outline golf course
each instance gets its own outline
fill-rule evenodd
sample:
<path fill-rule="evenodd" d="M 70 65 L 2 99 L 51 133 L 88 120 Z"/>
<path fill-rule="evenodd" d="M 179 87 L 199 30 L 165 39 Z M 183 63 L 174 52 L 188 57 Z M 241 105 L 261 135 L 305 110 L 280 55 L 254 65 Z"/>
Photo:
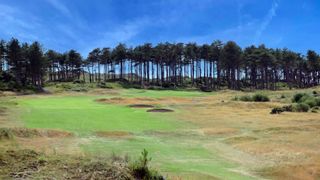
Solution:
<path fill-rule="evenodd" d="M 21 96 L 3 93 L 1 97 L 1 127 L 24 133 L 37 132 L 43 132 L 40 136 L 33 135 L 23 136 L 18 136 L 8 140 L 2 139 L 0 143 L 1 149 L 31 149 L 37 152 L 49 155 L 62 155 L 80 157 L 98 157 L 127 156 L 135 160 L 143 149 L 147 150 L 152 158 L 151 167 L 157 169 L 165 177 L 169 179 L 257 179 L 264 178 L 289 179 L 296 177 L 311 179 L 318 176 L 313 173 L 320 169 L 319 148 L 320 142 L 318 136 L 320 122 L 317 113 L 284 112 L 278 115 L 269 114 L 272 108 L 290 103 L 293 95 L 301 90 L 288 90 L 275 93 L 270 91 L 260 91 L 271 98 L 271 102 L 249 102 L 237 101 L 234 97 L 255 94 L 229 90 L 206 93 L 198 91 L 125 89 L 116 88 L 114 89 L 95 89 L 88 92 L 71 93 L 67 92 Z M 302 92 L 311 92 L 319 89 L 309 89 Z"/>

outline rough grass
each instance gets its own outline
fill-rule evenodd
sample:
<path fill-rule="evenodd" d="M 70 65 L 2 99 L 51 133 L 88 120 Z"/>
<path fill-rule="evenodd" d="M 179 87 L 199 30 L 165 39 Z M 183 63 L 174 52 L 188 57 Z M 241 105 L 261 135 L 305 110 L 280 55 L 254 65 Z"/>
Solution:
<path fill-rule="evenodd" d="M 17 144 L 37 149 L 46 145 L 50 148 L 55 147 L 61 152 L 75 153 L 79 151 L 82 156 L 98 156 L 105 157 L 113 153 L 134 156 L 140 153 L 141 149 L 145 148 L 149 151 L 152 158 L 152 166 L 173 179 L 255 179 L 270 178 L 284 179 L 288 177 L 302 177 L 299 179 L 308 179 L 312 171 L 312 177 L 318 178 L 320 163 L 319 156 L 320 142 L 318 136 L 320 126 L 319 115 L 315 113 L 307 113 L 285 112 L 277 116 L 270 115 L 270 110 L 274 107 L 290 104 L 294 93 L 312 93 L 315 89 L 284 91 L 260 91 L 252 93 L 225 91 L 205 94 L 194 91 L 187 92 L 181 91 L 153 91 L 130 89 L 116 91 L 107 89 L 73 96 L 66 94 L 43 96 L 18 97 L 14 102 L 18 102 L 19 108 L 15 114 L 19 114 L 24 126 L 31 128 L 41 128 L 58 129 L 72 132 L 76 135 L 70 140 L 55 138 L 51 141 L 46 138 L 35 141 L 28 139 L 19 140 Z M 251 96 L 257 93 L 266 94 L 272 101 L 259 103 L 231 101 L 233 97 L 247 95 Z M 127 106 L 131 104 L 150 104 L 158 108 L 174 109 L 173 113 L 146 113 L 147 109 L 131 108 Z M 293 172 L 288 164 L 295 168 Z M 105 99 L 98 102 L 97 99 Z M 302 162 L 305 166 L 299 166 Z"/>
<path fill-rule="evenodd" d="M 127 154 L 132 155 L 137 154 L 144 148 L 150 151 L 155 167 L 159 169 L 163 172 L 177 176 L 184 173 L 189 174 L 205 174 L 212 178 L 228 176 L 231 179 L 251 179 L 249 177 L 230 171 L 229 168 L 235 168 L 237 165 L 231 162 L 225 161 L 214 152 L 202 146 L 202 144 L 195 139 L 190 139 L 191 136 L 185 134 L 177 135 L 168 133 L 183 129 L 188 129 L 195 126 L 185 121 L 177 120 L 176 117 L 180 110 L 167 114 L 148 113 L 145 109 L 139 109 L 131 108 L 126 105 L 101 103 L 101 101 L 97 102 L 96 99 L 109 99 L 113 96 L 100 97 L 102 96 L 76 96 L 72 97 L 64 96 L 39 96 L 35 97 L 24 97 L 18 100 L 20 109 L 22 113 L 21 118 L 28 128 L 47 128 L 64 130 L 72 132 L 83 138 L 89 138 L 91 139 L 80 145 L 82 152 L 92 155 L 99 154 L 107 156 L 114 152 L 123 155 Z M 157 98 L 162 99 L 162 102 L 167 102 L 172 97 L 176 98 L 177 104 L 181 98 L 189 98 L 202 97 L 202 93 L 195 92 L 167 91 L 152 91 L 124 90 L 122 99 L 131 98 L 140 98 L 141 102 L 149 98 Z M 154 135 L 150 138 L 147 132 L 151 131 L 160 131 L 169 136 Z M 181 102 L 190 102 L 182 99 Z M 94 140 L 89 137 L 95 136 Z"/>
<path fill-rule="evenodd" d="M 112 179 L 123 180 L 146 179 L 145 175 L 141 176 L 137 176 L 135 169 L 131 169 L 130 163 L 128 159 L 117 156 L 113 156 L 110 158 L 103 158 L 98 159 L 86 157 L 87 158 L 78 158 L 74 156 L 50 156 L 31 150 L 8 150 L 0 152 L 0 178 L 3 179 L 89 179 Z M 145 167 L 150 179 L 154 177 L 158 177 L 158 179 L 164 178 L 156 172 L 151 173 L 147 165 L 146 167 Z M 153 174 L 157 176 L 152 176 Z"/>

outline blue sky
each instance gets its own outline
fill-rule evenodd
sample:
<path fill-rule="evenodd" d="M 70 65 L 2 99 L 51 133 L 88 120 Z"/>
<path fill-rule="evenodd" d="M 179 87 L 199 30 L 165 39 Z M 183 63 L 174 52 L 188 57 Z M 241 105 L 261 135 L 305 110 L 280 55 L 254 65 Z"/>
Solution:
<path fill-rule="evenodd" d="M 259 44 L 263 43 L 270 47 L 286 47 L 293 50 L 304 53 L 309 49 L 320 51 L 320 0 L 315 0 L 0 0 L 0 39 L 10 40 L 11 36 L 27 42 L 40 41 L 46 49 L 54 49 L 62 52 L 72 49 L 76 49 L 84 56 L 95 47 L 112 47 L 121 42 L 125 43 L 129 46 L 150 42 L 154 44 L 167 41 L 172 42 L 185 42 L 210 43 L 214 40 L 219 39 L 223 41 L 233 40 L 243 47 L 253 44 Z"/>

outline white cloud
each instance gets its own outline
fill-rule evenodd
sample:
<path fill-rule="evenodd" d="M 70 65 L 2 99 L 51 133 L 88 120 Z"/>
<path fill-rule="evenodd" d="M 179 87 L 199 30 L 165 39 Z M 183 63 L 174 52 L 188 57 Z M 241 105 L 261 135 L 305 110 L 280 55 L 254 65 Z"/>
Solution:
<path fill-rule="evenodd" d="M 268 13 L 258 28 L 255 34 L 255 42 L 256 44 L 259 40 L 262 34 L 267 28 L 271 22 L 272 22 L 273 18 L 277 16 L 277 13 L 276 13 L 279 6 L 278 2 L 276 1 L 274 1 L 271 8 L 270 8 Z"/>
<path fill-rule="evenodd" d="M 66 6 L 58 0 L 45 0 L 50 4 L 62 14 L 68 17 L 68 18 L 72 18 L 72 16 L 71 12 L 67 6 Z"/>

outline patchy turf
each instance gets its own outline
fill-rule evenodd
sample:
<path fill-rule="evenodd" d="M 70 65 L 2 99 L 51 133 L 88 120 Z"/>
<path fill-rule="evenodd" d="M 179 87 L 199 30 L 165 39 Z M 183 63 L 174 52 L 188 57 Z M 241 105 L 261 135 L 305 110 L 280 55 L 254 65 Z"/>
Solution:
<path fill-rule="evenodd" d="M 49 137 L 44 135 L 31 138 L 23 136 L 16 138 L 15 142 L 3 141 L 0 146 L 25 147 L 33 149 L 43 149 L 43 152 L 57 154 L 76 154 L 84 157 L 98 155 L 105 157 L 112 155 L 112 152 L 122 155 L 136 155 L 144 148 L 148 149 L 153 158 L 154 166 L 172 179 L 259 179 L 263 178 L 282 179 L 319 179 L 319 156 L 320 142 L 318 137 L 320 126 L 319 116 L 315 113 L 292 113 L 286 112 L 276 116 L 270 115 L 270 111 L 273 107 L 285 105 L 291 103 L 291 96 L 297 92 L 310 91 L 314 89 L 272 92 L 266 91 L 260 92 L 272 98 L 270 102 L 257 103 L 233 101 L 234 97 L 253 93 L 249 93 L 230 91 L 223 91 L 216 93 L 204 93 L 193 91 L 155 91 L 128 89 L 126 90 L 102 90 L 74 95 L 66 94 L 39 96 L 24 96 L 6 100 L 12 104 L 7 106 L 0 103 L 0 107 L 5 107 L 4 112 L 9 119 L 17 119 L 13 121 L 2 121 L 6 124 L 17 124 L 21 129 L 26 128 L 39 131 L 52 129 L 61 132 L 71 132 L 74 136 Z M 170 113 L 147 113 L 151 108 L 158 109 L 167 109 L 175 111 Z"/>
<path fill-rule="evenodd" d="M 79 158 L 63 156 L 46 156 L 45 154 L 30 150 L 9 150 L 0 153 L 0 178 L 3 179 L 89 179 L 117 179 L 130 180 L 136 179 L 126 160 L 121 158 L 106 159 L 108 158 L 101 159 Z"/>
<path fill-rule="evenodd" d="M 1 135 L 1 134 L 5 135 L 3 137 L 8 137 L 8 135 L 12 137 L 28 138 L 39 137 L 47 137 L 51 138 L 56 137 L 63 138 L 68 137 L 72 137 L 73 135 L 72 133 L 63 131 L 56 130 L 52 130 L 48 129 L 49 130 L 43 129 L 39 129 L 21 128 L 0 128 L 0 138 L 2 137 Z"/>

